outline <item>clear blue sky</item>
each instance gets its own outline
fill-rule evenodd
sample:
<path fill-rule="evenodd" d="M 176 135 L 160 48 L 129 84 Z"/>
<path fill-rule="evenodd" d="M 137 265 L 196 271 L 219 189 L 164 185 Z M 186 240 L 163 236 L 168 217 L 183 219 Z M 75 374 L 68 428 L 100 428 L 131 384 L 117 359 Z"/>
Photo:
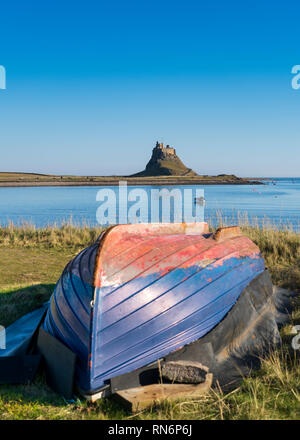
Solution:
<path fill-rule="evenodd" d="M 7 70 L 7 90 L 0 90 L 0 170 L 51 173 L 104 175 L 133 173 L 141 170 L 149 159 L 155 140 L 163 141 L 175 147 L 184 162 L 201 174 L 235 173 L 240 176 L 299 176 L 300 150 L 300 90 L 291 89 L 291 67 L 300 63 L 299 19 L 300 6 L 298 1 L 179 1 L 175 0 L 63 1 L 11 1 L 0 4 L 0 62 Z"/>

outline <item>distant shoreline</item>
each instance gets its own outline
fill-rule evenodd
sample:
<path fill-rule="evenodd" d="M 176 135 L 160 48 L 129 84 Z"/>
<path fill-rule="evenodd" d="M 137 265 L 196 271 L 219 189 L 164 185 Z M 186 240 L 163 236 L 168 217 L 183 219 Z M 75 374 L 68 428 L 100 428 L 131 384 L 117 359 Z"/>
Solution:
<path fill-rule="evenodd" d="M 72 186 L 118 186 L 119 181 L 126 181 L 128 186 L 164 186 L 187 185 L 255 185 L 264 184 L 258 179 L 247 179 L 224 175 L 220 176 L 186 177 L 176 176 L 132 177 L 120 176 L 107 177 L 71 176 L 52 176 L 32 174 L 0 173 L 0 187 L 46 187 L 59 186 L 63 187 Z"/>

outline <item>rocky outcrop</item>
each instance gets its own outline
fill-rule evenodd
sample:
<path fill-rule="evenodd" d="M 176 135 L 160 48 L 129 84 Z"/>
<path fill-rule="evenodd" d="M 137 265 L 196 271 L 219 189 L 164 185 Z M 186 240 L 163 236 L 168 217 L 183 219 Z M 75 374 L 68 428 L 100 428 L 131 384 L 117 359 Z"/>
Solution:
<path fill-rule="evenodd" d="M 168 145 L 164 147 L 163 143 L 159 143 L 157 142 L 155 147 L 152 151 L 152 155 L 144 171 L 135 174 L 131 177 L 158 176 L 197 176 L 197 173 L 192 170 L 191 168 L 187 168 L 176 154 L 176 150 Z"/>

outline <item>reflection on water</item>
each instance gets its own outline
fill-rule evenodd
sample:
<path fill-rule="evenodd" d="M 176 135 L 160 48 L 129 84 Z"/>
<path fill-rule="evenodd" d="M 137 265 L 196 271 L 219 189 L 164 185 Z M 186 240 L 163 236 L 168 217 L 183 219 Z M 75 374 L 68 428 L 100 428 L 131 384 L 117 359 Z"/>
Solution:
<path fill-rule="evenodd" d="M 269 221 L 283 228 L 289 226 L 300 232 L 300 178 L 278 179 L 274 178 L 263 185 L 226 185 L 194 186 L 178 186 L 182 190 L 186 188 L 194 189 L 199 188 L 204 188 L 205 210 L 205 219 L 216 223 L 219 217 L 227 218 L 229 223 L 237 223 L 239 219 L 248 217 L 249 220 L 257 219 L 259 223 Z M 54 223 L 59 224 L 72 218 L 75 223 L 97 225 L 96 212 L 100 203 L 96 199 L 96 195 L 101 187 L 20 187 L 18 188 L 0 188 L 0 222 L 3 226 L 10 221 L 17 223 L 24 221 L 32 223 L 39 227 Z M 158 187 L 143 187 L 150 194 L 151 189 Z M 190 204 L 198 202 L 193 199 Z M 171 189 L 176 187 L 167 187 Z"/>

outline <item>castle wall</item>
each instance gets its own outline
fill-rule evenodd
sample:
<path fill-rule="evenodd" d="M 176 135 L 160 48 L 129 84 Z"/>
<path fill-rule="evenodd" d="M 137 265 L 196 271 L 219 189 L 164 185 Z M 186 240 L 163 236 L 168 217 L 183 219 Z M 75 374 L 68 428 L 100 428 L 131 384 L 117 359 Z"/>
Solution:
<path fill-rule="evenodd" d="M 168 145 L 165 148 L 164 145 L 165 144 L 157 142 L 155 148 L 153 149 L 154 153 L 157 149 L 158 150 L 162 153 L 166 155 L 176 155 L 176 150 Z"/>

